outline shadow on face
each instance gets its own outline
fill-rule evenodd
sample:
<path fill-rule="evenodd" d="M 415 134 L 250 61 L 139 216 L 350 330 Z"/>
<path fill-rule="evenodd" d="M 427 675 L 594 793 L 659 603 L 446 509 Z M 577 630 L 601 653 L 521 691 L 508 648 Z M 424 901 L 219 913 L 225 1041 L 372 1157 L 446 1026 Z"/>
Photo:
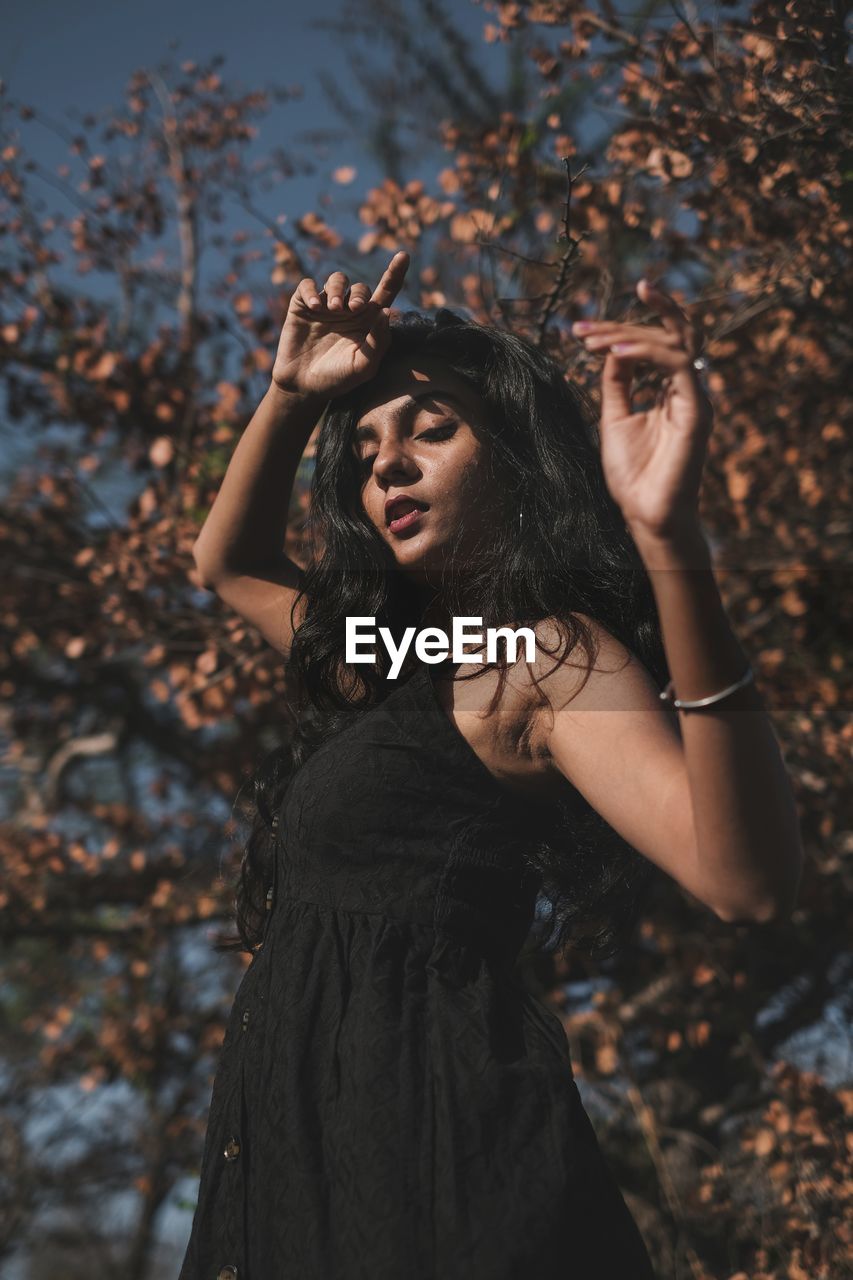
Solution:
<path fill-rule="evenodd" d="M 439 359 L 422 356 L 390 361 L 363 390 L 351 446 L 360 466 L 362 508 L 382 539 L 389 545 L 396 563 L 416 581 L 426 581 L 425 575 L 463 568 L 466 560 L 489 534 L 502 493 L 492 466 L 492 447 L 484 425 L 487 406 L 474 386 Z"/>

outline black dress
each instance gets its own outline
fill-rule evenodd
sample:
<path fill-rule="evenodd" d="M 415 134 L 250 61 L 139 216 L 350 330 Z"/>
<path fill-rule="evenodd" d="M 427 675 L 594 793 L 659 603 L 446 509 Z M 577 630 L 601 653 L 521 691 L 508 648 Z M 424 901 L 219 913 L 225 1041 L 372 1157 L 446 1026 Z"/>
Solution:
<path fill-rule="evenodd" d="M 604 1160 L 574 1080 L 566 1035 L 559 1019 L 523 989 L 513 965 L 533 920 L 539 877 L 521 862 L 520 851 L 536 829 L 536 807 L 498 782 L 449 718 L 437 698 L 431 666 L 423 666 L 311 755 L 289 784 L 280 813 L 281 852 L 276 871 L 276 895 L 263 944 L 242 977 L 226 1029 L 214 1083 L 195 1214 L 179 1280 L 585 1280 L 655 1280 L 642 1237 Z"/>

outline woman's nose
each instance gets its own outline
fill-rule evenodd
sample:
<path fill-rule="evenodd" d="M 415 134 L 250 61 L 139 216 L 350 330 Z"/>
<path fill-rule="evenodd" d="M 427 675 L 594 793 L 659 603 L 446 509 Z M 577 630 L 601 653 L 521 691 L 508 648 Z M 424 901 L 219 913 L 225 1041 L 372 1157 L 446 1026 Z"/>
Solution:
<path fill-rule="evenodd" d="M 409 475 L 413 473 L 414 465 L 403 442 L 392 439 L 381 443 L 374 461 L 374 474 L 378 474 L 386 478 L 391 478 L 397 475 Z"/>

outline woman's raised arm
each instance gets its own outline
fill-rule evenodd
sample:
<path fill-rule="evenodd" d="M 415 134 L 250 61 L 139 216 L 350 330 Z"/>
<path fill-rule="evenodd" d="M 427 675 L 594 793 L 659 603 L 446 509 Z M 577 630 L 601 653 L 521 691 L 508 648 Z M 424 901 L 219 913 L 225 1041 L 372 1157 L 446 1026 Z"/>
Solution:
<path fill-rule="evenodd" d="M 284 554 L 287 519 L 296 472 L 310 436 L 330 398 L 374 376 L 389 343 L 388 308 L 402 285 L 410 258 L 403 252 L 393 257 L 375 290 L 360 282 L 349 288 L 344 272 L 331 273 L 322 292 L 309 277 L 299 282 L 288 308 L 269 387 L 237 445 L 209 515 L 193 547 L 194 563 L 200 582 L 259 629 L 270 644 L 287 657 L 299 617 L 291 615 L 302 580 L 302 569 Z"/>
<path fill-rule="evenodd" d="M 299 462 L 326 402 L 322 398 L 283 391 L 272 382 L 236 447 L 213 506 L 192 551 L 200 584 L 214 593 L 260 631 L 272 646 L 287 657 L 299 619 L 290 617 L 302 579 L 302 569 L 283 552 L 290 499 Z"/>

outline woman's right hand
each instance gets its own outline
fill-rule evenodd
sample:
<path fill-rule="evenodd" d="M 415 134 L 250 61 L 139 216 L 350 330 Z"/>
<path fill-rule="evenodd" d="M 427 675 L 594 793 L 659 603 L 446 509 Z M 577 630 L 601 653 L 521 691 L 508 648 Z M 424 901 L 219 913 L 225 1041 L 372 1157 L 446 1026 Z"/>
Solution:
<path fill-rule="evenodd" d="M 329 276 L 322 291 L 318 291 L 312 278 L 303 278 L 291 298 L 280 338 L 271 380 L 282 390 L 330 399 L 373 377 L 391 341 L 388 309 L 402 286 L 409 263 L 409 255 L 401 250 L 394 255 L 372 294 L 369 285 L 359 282 L 350 287 L 348 300 L 344 297 L 349 281 L 344 272 L 336 271 Z"/>

